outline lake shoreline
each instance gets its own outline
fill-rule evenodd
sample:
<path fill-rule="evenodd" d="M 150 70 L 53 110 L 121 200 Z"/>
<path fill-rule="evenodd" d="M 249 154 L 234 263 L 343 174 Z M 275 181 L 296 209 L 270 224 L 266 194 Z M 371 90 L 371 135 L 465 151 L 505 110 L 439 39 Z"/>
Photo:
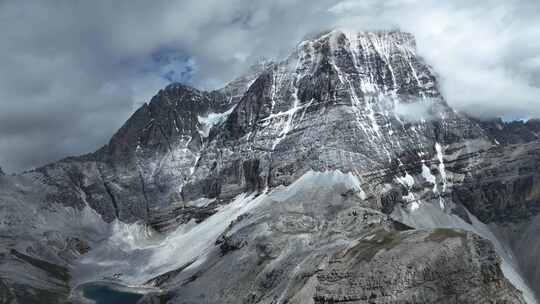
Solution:
<path fill-rule="evenodd" d="M 122 285 L 121 283 L 112 281 L 103 280 L 101 281 L 97 281 L 87 282 L 79 284 L 73 288 L 70 295 L 70 299 L 76 303 L 87 304 L 96 304 L 107 303 L 106 299 L 122 299 L 129 304 L 131 300 L 134 304 L 145 295 L 151 292 L 160 292 L 159 288 L 146 287 L 142 286 L 130 286 Z"/>

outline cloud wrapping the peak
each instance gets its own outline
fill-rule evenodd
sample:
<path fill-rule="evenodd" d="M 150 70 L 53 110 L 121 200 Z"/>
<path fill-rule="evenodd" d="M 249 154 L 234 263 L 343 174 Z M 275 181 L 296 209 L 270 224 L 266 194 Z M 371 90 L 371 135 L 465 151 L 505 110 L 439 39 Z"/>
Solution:
<path fill-rule="evenodd" d="M 279 59 L 285 56 L 308 34 L 336 27 L 343 27 L 360 30 L 401 29 L 415 34 L 419 54 L 425 58 L 439 75 L 441 88 L 449 104 L 461 111 L 478 116 L 540 117 L 540 2 L 531 0 L 442 1 L 430 0 L 308 0 L 264 0 L 104 1 L 61 1 L 52 2 L 38 1 L 0 1 L 0 22 L 4 42 L 0 52 L 0 164 L 7 172 L 26 169 L 69 155 L 89 152 L 104 144 L 113 133 L 138 106 L 171 81 L 187 82 L 201 88 L 218 88 L 261 58 Z"/>

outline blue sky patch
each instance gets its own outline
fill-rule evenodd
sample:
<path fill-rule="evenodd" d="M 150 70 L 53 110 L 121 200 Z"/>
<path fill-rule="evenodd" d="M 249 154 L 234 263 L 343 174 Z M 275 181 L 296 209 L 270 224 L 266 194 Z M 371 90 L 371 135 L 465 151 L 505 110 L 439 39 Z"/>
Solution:
<path fill-rule="evenodd" d="M 197 71 L 195 62 L 193 58 L 175 50 L 162 49 L 152 54 L 149 61 L 142 70 L 143 72 L 150 73 L 156 73 L 163 79 L 170 83 L 178 83 L 191 84 Z"/>

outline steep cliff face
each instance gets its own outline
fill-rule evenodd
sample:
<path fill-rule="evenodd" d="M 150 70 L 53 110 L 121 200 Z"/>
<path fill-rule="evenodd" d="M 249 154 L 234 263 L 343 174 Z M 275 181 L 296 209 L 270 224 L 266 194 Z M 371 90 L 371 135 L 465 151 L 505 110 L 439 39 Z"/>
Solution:
<path fill-rule="evenodd" d="M 64 288 L 50 296 L 61 300 L 76 284 L 108 278 L 130 285 L 151 285 L 161 288 L 158 293 L 147 295 L 143 301 L 169 300 L 173 303 L 264 303 L 268 302 L 327 303 L 346 301 L 357 303 L 476 303 L 490 300 L 505 303 L 535 303 L 534 292 L 528 286 L 539 286 L 540 269 L 531 256 L 518 251 L 535 236 L 539 199 L 540 146 L 536 121 L 521 125 L 476 121 L 452 110 L 442 98 L 433 69 L 416 54 L 414 37 L 402 32 L 352 32 L 335 30 L 301 42 L 289 57 L 279 62 L 260 64 L 218 91 L 205 92 L 180 84 L 169 85 L 136 111 L 105 147 L 92 154 L 69 158 L 17 176 L 0 176 L 1 226 L 0 267 L 8 275 L 0 275 L 0 286 L 4 284 L 9 292 L 0 295 L 3 301 L 24 297 L 25 287 L 44 291 L 60 285 Z M 50 269 L 48 262 L 67 274 L 61 278 L 46 272 Z M 32 281 L 21 275 L 22 269 L 29 269 Z"/>
<path fill-rule="evenodd" d="M 520 120 L 516 121 L 506 122 L 501 119 L 494 119 L 490 120 L 477 120 L 477 121 L 493 140 L 498 142 L 500 144 L 517 144 L 538 141 L 540 138 L 540 119 L 532 119 L 525 121 Z"/>
<path fill-rule="evenodd" d="M 392 163 L 407 162 L 409 158 L 420 160 L 419 153 L 425 153 L 425 160 L 435 153 L 435 143 L 451 143 L 472 138 L 482 138 L 482 131 L 476 124 L 457 114 L 447 106 L 437 89 L 435 78 L 430 69 L 421 59 L 415 56 L 413 39 L 410 35 L 396 32 L 380 33 L 348 34 L 341 32 L 332 32 L 316 39 L 302 42 L 295 53 L 285 60 L 263 73 L 245 94 L 226 122 L 211 139 L 202 156 L 192 181 L 183 189 L 192 196 L 196 194 L 202 184 L 218 180 L 222 170 L 229 170 L 239 160 L 257 159 L 261 180 L 256 183 L 262 187 L 289 184 L 310 169 L 316 170 L 339 169 L 345 171 L 355 170 L 365 173 L 387 169 Z M 218 186 L 232 187 L 228 181 L 219 182 Z M 241 187 L 229 195 L 245 190 Z"/>

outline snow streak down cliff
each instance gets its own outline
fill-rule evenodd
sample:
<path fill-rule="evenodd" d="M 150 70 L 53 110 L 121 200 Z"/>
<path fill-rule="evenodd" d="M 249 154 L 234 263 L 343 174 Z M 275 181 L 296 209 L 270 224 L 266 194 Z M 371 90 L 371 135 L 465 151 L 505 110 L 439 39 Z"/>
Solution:
<path fill-rule="evenodd" d="M 224 88 L 207 93 L 181 84 L 170 85 L 141 107 L 112 138 L 109 144 L 95 153 L 58 162 L 19 176 L 2 178 L 3 229 L 13 234 L 5 246 L 65 268 L 64 285 L 105 277 L 118 278 L 127 284 L 153 283 L 164 291 L 155 297 L 179 300 L 199 297 L 200 284 L 210 287 L 204 297 L 225 302 L 311 301 L 322 302 L 349 300 L 357 303 L 405 300 L 431 302 L 444 297 L 472 303 L 492 298 L 521 304 L 521 296 L 503 276 L 499 266 L 531 304 L 535 297 L 526 285 L 538 286 L 538 267 L 514 250 L 521 242 L 507 242 L 515 230 L 534 234 L 538 200 L 539 142 L 532 139 L 517 146 L 499 144 L 491 129 L 455 112 L 443 101 L 432 69 L 416 54 L 414 37 L 402 32 L 354 32 L 335 30 L 300 43 L 294 52 L 281 62 L 261 64 Z M 27 208 L 43 215 L 67 208 L 84 211 L 89 219 L 76 233 L 35 222 L 20 210 Z M 371 271 L 391 260 L 395 269 L 403 269 L 394 275 L 384 271 L 374 277 L 364 277 L 359 270 Z M 461 268 L 446 280 L 457 264 L 464 266 L 466 257 L 481 269 L 473 273 Z M 8 253 L 5 264 L 14 269 L 28 266 Z M 8 285 L 21 279 L 15 270 L 0 282 Z M 365 265 L 346 275 L 333 276 L 358 263 Z M 495 242 L 495 246 L 473 235 L 453 228 L 469 230 Z M 427 252 L 432 252 L 426 267 L 416 261 Z M 465 292 L 459 282 L 466 277 L 471 288 Z M 534 267 L 523 280 L 520 268 Z M 91 207 L 106 221 L 87 214 Z M 9 296 L 20 297 L 18 289 L 11 287 Z M 71 255 L 60 254 L 59 247 L 70 249 Z M 112 242 L 124 236 L 134 242 Z M 194 233 L 205 231 L 202 243 Z M 36 248 L 47 248 L 47 255 L 40 255 Z M 144 263 L 141 273 L 129 271 Z M 50 235 L 45 243 L 39 241 L 42 234 Z M 58 284 L 53 279 L 39 284 Z M 422 250 L 405 254 L 412 247 Z M 340 291 L 351 285 L 362 287 Z M 494 250 L 504 258 L 502 265 Z M 54 292 L 61 297 L 64 291 Z"/>

